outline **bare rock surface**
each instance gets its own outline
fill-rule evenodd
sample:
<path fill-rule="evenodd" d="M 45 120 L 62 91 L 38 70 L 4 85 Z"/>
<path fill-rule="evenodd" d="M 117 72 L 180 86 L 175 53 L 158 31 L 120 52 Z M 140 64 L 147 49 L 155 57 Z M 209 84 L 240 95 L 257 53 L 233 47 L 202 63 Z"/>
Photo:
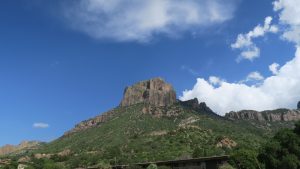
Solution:
<path fill-rule="evenodd" d="M 236 147 L 237 145 L 237 143 L 233 140 L 226 137 L 223 137 L 217 144 L 217 145 L 215 146 L 224 148 L 225 147 L 230 149 Z"/>
<path fill-rule="evenodd" d="M 156 106 L 166 106 L 173 105 L 176 101 L 176 93 L 171 85 L 165 82 L 163 79 L 159 78 L 155 78 L 153 79 L 152 79 L 140 82 L 137 83 L 132 86 L 126 88 L 124 92 L 123 100 L 122 100 L 120 105 L 123 106 L 128 106 L 140 103 L 144 103 Z"/>
<path fill-rule="evenodd" d="M 227 114 L 224 116 L 230 119 L 249 120 L 254 120 L 262 122 L 278 122 L 282 121 L 286 122 L 291 121 L 295 121 L 300 120 L 300 110 L 280 109 L 276 109 L 278 110 L 270 110 L 259 112 L 260 111 L 248 110 L 244 110 L 236 112 L 233 111 Z"/>

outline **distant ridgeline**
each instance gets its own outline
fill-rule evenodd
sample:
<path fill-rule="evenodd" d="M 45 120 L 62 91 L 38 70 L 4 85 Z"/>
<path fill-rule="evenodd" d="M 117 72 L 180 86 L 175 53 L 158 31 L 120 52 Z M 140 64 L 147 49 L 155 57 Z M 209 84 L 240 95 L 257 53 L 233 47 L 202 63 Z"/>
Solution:
<path fill-rule="evenodd" d="M 161 78 L 155 78 L 148 80 L 139 82 L 125 89 L 123 98 L 120 104 L 115 108 L 90 119 L 83 121 L 67 132 L 61 137 L 45 145 L 40 146 L 38 150 L 31 151 L 32 155 L 23 154 L 30 160 L 34 157 L 40 159 L 46 158 L 59 161 L 57 162 L 65 161 L 65 165 L 71 168 L 81 167 L 86 168 L 98 164 L 120 165 L 156 161 L 180 160 L 210 156 L 221 156 L 230 154 L 236 147 L 254 150 L 258 150 L 262 144 L 278 130 L 285 127 L 292 127 L 295 121 L 300 119 L 300 103 L 298 103 L 298 110 L 281 109 L 261 112 L 250 110 L 245 110 L 237 112 L 231 112 L 222 117 L 211 110 L 204 102 L 199 103 L 198 99 L 194 99 L 186 101 L 181 101 L 176 99 L 176 93 L 171 85 L 167 83 Z"/>

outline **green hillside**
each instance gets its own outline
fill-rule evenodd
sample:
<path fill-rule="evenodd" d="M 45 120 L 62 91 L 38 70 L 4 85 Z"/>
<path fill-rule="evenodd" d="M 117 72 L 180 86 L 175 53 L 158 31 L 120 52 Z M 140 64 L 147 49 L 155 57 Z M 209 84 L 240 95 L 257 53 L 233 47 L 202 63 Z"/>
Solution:
<path fill-rule="evenodd" d="M 229 154 L 234 148 L 241 147 L 257 150 L 262 143 L 274 132 L 273 128 L 287 125 L 284 123 L 272 123 L 260 124 L 249 121 L 233 121 L 205 112 L 197 111 L 178 104 L 173 105 L 175 109 L 181 109 L 182 111 L 178 116 L 164 117 L 155 117 L 151 115 L 142 113 L 143 104 L 139 104 L 127 107 L 120 107 L 115 110 L 117 114 L 114 118 L 98 127 L 92 128 L 66 136 L 64 136 L 50 143 L 41 149 L 38 153 L 57 153 L 68 149 L 72 151 L 73 155 L 82 154 L 96 155 L 100 159 L 120 164 L 148 161 L 165 160 L 195 157 L 196 156 L 208 156 Z M 225 144 L 217 144 L 225 140 Z"/>
<path fill-rule="evenodd" d="M 49 143 L 41 145 L 38 149 L 27 151 L 21 154 L 11 154 L 9 158 L 0 159 L 0 169 L 2 164 L 24 164 L 29 167 L 40 169 L 86 168 L 90 167 L 107 168 L 112 165 L 171 160 L 224 155 L 232 155 L 233 160 L 239 159 L 238 162 L 243 162 L 250 163 L 252 159 L 256 163 L 258 154 L 263 145 L 280 129 L 293 127 L 294 119 L 298 119 L 299 110 L 279 110 L 260 112 L 248 110 L 237 112 L 232 112 L 223 117 L 216 114 L 204 103 L 199 103 L 197 99 L 185 101 L 180 101 L 176 99 L 176 94 L 171 85 L 158 78 L 149 80 L 140 82 L 130 87 L 126 87 L 120 106 L 112 110 L 77 124 L 72 130 L 68 131 L 61 137 Z M 16 168 L 16 166 L 12 166 L 9 168 Z"/>

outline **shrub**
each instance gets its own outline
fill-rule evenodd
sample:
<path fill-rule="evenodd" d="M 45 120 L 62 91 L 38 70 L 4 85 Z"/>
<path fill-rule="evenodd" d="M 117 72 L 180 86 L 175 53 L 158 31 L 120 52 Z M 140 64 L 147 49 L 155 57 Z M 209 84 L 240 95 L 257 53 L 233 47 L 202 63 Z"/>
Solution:
<path fill-rule="evenodd" d="M 155 164 L 151 164 L 146 168 L 149 169 L 158 169 L 157 165 Z"/>
<path fill-rule="evenodd" d="M 253 169 L 260 168 L 260 165 L 257 159 L 257 155 L 255 151 L 244 149 L 237 149 L 239 150 L 235 150 L 231 155 L 231 159 L 230 160 L 231 164 L 235 166 L 236 168 L 243 169 Z"/>

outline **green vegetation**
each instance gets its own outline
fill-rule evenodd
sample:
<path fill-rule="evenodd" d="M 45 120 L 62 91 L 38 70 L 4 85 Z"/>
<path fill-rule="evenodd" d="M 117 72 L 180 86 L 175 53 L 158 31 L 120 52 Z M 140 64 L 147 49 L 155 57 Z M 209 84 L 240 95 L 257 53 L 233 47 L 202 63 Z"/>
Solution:
<path fill-rule="evenodd" d="M 274 137 L 268 139 L 266 143 L 262 145 L 259 151 L 252 150 L 243 148 L 234 150 L 231 154 L 231 158 L 230 163 L 235 167 L 241 169 L 299 169 L 300 167 L 300 121 L 295 124 L 295 129 L 289 129 L 285 128 L 277 132 Z"/>
<path fill-rule="evenodd" d="M 117 108 L 118 115 L 110 121 L 98 127 L 89 129 L 82 132 L 75 133 L 69 136 L 65 136 L 45 146 L 38 152 L 45 153 L 56 153 L 69 148 L 74 154 L 97 153 L 97 157 L 104 160 L 108 160 L 112 164 L 128 164 L 138 162 L 179 159 L 227 154 L 231 152 L 233 148 L 229 148 L 225 145 L 217 147 L 218 142 L 225 137 L 237 143 L 238 146 L 258 150 L 260 145 L 272 134 L 272 130 L 268 130 L 273 126 L 261 126 L 253 124 L 250 122 L 230 121 L 221 117 L 214 116 L 184 108 L 182 113 L 178 116 L 164 117 L 159 118 L 142 113 L 143 104 L 124 108 Z M 179 109 L 181 105 L 176 105 Z M 191 123 L 187 121 L 194 121 Z"/>
<path fill-rule="evenodd" d="M 158 169 L 157 165 L 155 164 L 151 164 L 146 168 L 149 169 Z"/>
<path fill-rule="evenodd" d="M 261 152 L 258 157 L 260 161 L 264 163 L 266 169 L 299 169 L 300 167 L 300 122 L 297 122 L 294 130 L 290 129 L 283 129 L 277 133 L 276 134 L 273 138 L 264 145 Z"/>
<path fill-rule="evenodd" d="M 257 169 L 261 168 L 261 165 L 257 159 L 257 152 L 252 150 L 243 149 L 239 149 L 235 151 L 231 154 L 231 161 L 230 161 L 236 168 L 243 169 Z"/>
<path fill-rule="evenodd" d="M 267 141 L 281 128 L 286 127 L 290 127 L 290 123 L 281 122 L 273 123 L 260 123 L 253 121 L 233 121 L 204 112 L 198 112 L 179 105 L 174 105 L 173 109 L 183 110 L 178 116 L 167 116 L 157 117 L 143 113 L 143 103 L 125 108 L 121 106 L 115 110 L 117 115 L 109 121 L 98 127 L 92 128 L 86 130 L 62 137 L 48 144 L 42 146 L 40 149 L 24 154 L 31 157 L 33 164 L 28 167 L 52 169 L 58 168 L 97 167 L 105 169 L 118 164 L 133 164 L 139 162 L 148 162 L 162 160 L 187 159 L 188 158 L 230 154 L 232 158 L 230 162 L 233 167 L 241 169 L 253 169 L 266 167 L 275 169 L 280 168 L 284 165 L 292 169 L 296 166 L 299 167 L 299 162 L 296 160 L 299 156 L 299 142 L 300 124 L 297 124 L 296 130 L 284 130 L 275 135 L 272 141 Z M 36 159 L 33 155 L 38 153 L 47 154 L 51 154 L 51 158 Z M 65 150 L 70 150 L 71 153 L 63 156 L 57 154 Z M 233 168 L 227 165 L 222 168 Z M 262 151 L 261 145 L 266 145 Z M 131 168 L 139 168 L 139 166 L 132 166 Z M 287 141 L 290 137 L 294 140 Z M 164 169 L 169 167 L 158 167 Z M 274 153 L 274 157 L 270 155 Z"/>

